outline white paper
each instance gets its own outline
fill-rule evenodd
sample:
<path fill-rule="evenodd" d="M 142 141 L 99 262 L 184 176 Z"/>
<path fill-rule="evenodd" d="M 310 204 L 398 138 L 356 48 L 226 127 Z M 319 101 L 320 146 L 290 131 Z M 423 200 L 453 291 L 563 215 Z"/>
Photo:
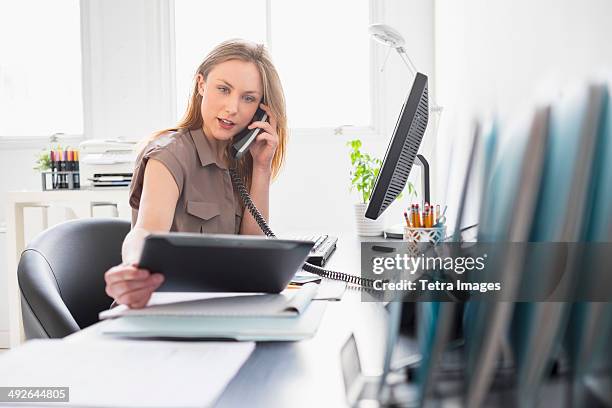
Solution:
<path fill-rule="evenodd" d="M 328 279 L 322 279 L 319 289 L 314 299 L 315 300 L 341 300 L 343 295 L 347 288 L 347 283 L 343 281 Z"/>
<path fill-rule="evenodd" d="M 122 316 L 222 316 L 235 317 L 239 316 L 262 317 L 295 316 L 304 312 L 319 289 L 317 284 L 304 284 L 299 290 L 286 290 L 278 294 L 260 294 L 210 293 L 205 292 L 197 293 L 169 292 L 154 293 L 146 307 L 139 309 L 130 309 L 123 305 L 101 312 L 100 319 L 112 318 Z"/>
<path fill-rule="evenodd" d="M 54 403 L 49 405 L 58 406 L 107 407 L 208 407 L 214 403 L 254 349 L 254 342 L 182 342 L 119 340 L 106 341 L 68 342 L 61 340 L 33 340 L 20 347 L 0 355 L 0 386 L 69 387 L 69 403 Z"/>

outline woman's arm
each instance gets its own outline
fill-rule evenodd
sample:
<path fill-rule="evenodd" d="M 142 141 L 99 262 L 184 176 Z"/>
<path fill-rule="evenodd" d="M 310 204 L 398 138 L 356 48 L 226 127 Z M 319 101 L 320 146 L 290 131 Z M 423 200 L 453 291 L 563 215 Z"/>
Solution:
<path fill-rule="evenodd" d="M 144 241 L 147 235 L 152 232 L 166 232 L 170 229 L 179 195 L 178 186 L 167 168 L 159 161 L 150 159 L 146 166 L 140 204 L 136 224 L 124 240 L 122 250 L 123 263 L 110 269 L 105 273 L 106 293 L 114 299 L 114 303 L 125 304 L 132 308 L 142 308 L 147 304 L 152 294 L 164 281 L 163 275 L 138 268 L 137 263 L 140 258 Z"/>
<path fill-rule="evenodd" d="M 124 240 L 122 248 L 122 258 L 124 263 L 129 264 L 138 262 L 146 236 L 153 232 L 168 232 L 172 224 L 176 206 L 179 196 L 179 191 L 175 180 L 165 165 L 154 159 L 150 159 L 147 164 L 145 170 L 143 186 L 136 224 L 128 234 Z"/>
<path fill-rule="evenodd" d="M 254 166 L 252 177 L 250 193 L 253 202 L 267 222 L 269 222 L 269 189 L 271 178 L 271 169 L 265 168 L 255 168 Z M 247 235 L 262 235 L 264 234 L 246 207 L 244 211 L 240 230 L 240 234 Z"/>

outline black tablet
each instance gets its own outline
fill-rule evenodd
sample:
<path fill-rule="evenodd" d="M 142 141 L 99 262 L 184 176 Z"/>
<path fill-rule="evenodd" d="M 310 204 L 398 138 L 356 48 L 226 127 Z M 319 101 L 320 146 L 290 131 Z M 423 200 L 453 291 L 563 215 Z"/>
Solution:
<path fill-rule="evenodd" d="M 273 239 L 262 237 L 234 235 L 217 235 L 182 233 L 150 234 L 146 239 L 138 267 L 163 274 L 166 279 L 157 291 L 176 292 L 256 292 L 277 293 L 283 290 L 306 260 L 313 243 L 308 241 Z"/>

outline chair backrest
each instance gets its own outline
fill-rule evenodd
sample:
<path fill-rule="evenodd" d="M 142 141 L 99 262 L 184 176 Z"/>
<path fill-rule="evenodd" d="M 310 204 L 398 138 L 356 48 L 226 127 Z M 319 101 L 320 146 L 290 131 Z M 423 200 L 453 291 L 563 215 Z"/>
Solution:
<path fill-rule="evenodd" d="M 104 272 L 113 266 L 121 263 L 121 245 L 130 228 L 130 223 L 124 220 L 99 218 L 75 220 L 59 224 L 43 232 L 31 242 L 21 256 L 18 268 L 18 278 L 21 294 L 23 321 L 27 338 L 60 338 L 84 328 L 98 321 L 98 313 L 109 307 L 113 300 L 105 294 Z"/>

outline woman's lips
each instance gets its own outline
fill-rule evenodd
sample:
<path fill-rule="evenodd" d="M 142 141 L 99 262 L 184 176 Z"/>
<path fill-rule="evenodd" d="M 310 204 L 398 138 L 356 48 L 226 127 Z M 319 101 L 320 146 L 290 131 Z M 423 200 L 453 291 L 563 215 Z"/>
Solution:
<path fill-rule="evenodd" d="M 227 130 L 231 130 L 235 125 L 234 123 L 227 123 L 222 120 L 219 118 L 217 118 L 218 122 L 220 127 Z"/>

